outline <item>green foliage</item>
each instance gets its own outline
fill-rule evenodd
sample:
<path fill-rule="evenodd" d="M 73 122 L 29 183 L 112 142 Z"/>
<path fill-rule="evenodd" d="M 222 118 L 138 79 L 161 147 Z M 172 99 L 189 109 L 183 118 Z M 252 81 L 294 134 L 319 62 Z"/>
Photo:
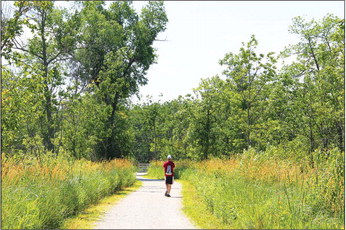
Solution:
<path fill-rule="evenodd" d="M 233 154 L 242 153 L 244 149 L 254 148 L 259 151 L 271 152 L 270 148 L 285 149 L 278 158 L 285 158 L 294 155 L 297 160 L 307 158 L 313 164 L 313 152 L 317 150 L 328 151 L 336 147 L 344 151 L 344 52 L 344 43 L 342 39 L 344 32 L 344 22 L 333 15 L 327 15 L 323 20 L 307 22 L 301 17 L 294 18 L 291 32 L 297 34 L 301 40 L 296 44 L 290 45 L 279 57 L 291 57 L 295 58 L 292 63 L 284 65 L 280 70 L 276 70 L 276 64 L 279 59 L 273 53 L 263 54 L 258 54 L 256 50 L 258 43 L 254 36 L 240 48 L 238 53 L 229 53 L 219 62 L 225 69 L 222 76 L 216 76 L 202 80 L 193 97 L 189 95 L 165 103 L 155 102 L 144 103 L 133 108 L 134 119 L 133 124 L 137 141 L 136 146 L 143 146 L 136 156 L 142 154 L 145 161 L 152 160 L 168 154 L 174 155 L 176 159 L 207 159 L 215 157 L 228 158 Z"/>
<path fill-rule="evenodd" d="M 2 55 L 6 58 L 8 58 L 13 55 L 11 53 L 14 46 L 14 39 L 18 36 L 23 32 L 23 24 L 24 24 L 26 20 L 22 18 L 32 7 L 32 2 L 30 1 L 15 1 L 14 4 L 16 7 L 13 13 L 13 17 L 10 17 L 10 16 L 3 13 L 1 18 L 2 32 L 2 37 L 1 47 Z M 7 5 L 4 5 L 6 4 L 2 5 L 2 9 Z"/>
<path fill-rule="evenodd" d="M 33 159 L 22 160 L 17 163 L 12 159 L 3 158 L 2 191 L 2 228 L 7 229 L 51 229 L 60 227 L 65 219 L 79 213 L 90 205 L 96 202 L 102 198 L 133 184 L 135 182 L 134 169 L 130 164 L 125 162 L 116 163 L 117 159 L 112 163 L 93 163 L 86 161 L 68 161 L 62 157 L 55 159 L 49 157 L 40 159 L 40 161 Z"/>
<path fill-rule="evenodd" d="M 36 155 L 42 154 L 41 147 L 42 141 L 37 133 L 37 128 L 40 122 L 40 118 L 43 114 L 43 105 L 42 101 L 43 97 L 42 92 L 43 85 L 39 83 L 43 80 L 39 75 L 33 75 L 29 78 L 25 72 L 23 77 L 18 77 L 5 67 L 2 71 L 3 88 L 2 93 L 2 144 L 2 151 L 12 155 L 19 154 L 26 152 Z M 32 143 L 28 145 L 28 141 Z"/>
<path fill-rule="evenodd" d="M 150 2 L 143 8 L 142 12 L 139 16 L 132 7 L 131 2 L 115 2 L 110 5 L 109 9 L 105 9 L 103 2 L 83 3 L 84 8 L 81 11 L 78 17 L 80 24 L 79 30 L 81 35 L 77 43 L 80 48 L 74 51 L 73 60 L 78 64 L 80 68 L 75 70 L 80 74 L 79 78 L 83 82 L 95 84 L 97 87 L 90 87 L 90 91 L 94 92 L 99 104 L 104 104 L 111 109 L 104 124 L 106 130 L 109 135 L 103 137 L 98 144 L 101 148 L 97 154 L 106 159 L 130 154 L 130 131 L 126 122 L 121 114 L 126 113 L 126 99 L 130 96 L 138 92 L 138 87 L 147 83 L 145 75 L 150 65 L 154 63 L 155 59 L 155 51 L 152 46 L 155 39 L 160 32 L 165 30 L 167 19 L 164 7 L 163 2 Z M 126 149 L 123 148 L 125 143 Z"/>
<path fill-rule="evenodd" d="M 295 80 L 287 83 L 286 87 L 295 89 L 291 94 L 294 99 L 290 106 L 292 111 L 300 114 L 295 117 L 295 128 L 298 134 L 304 135 L 309 138 L 311 152 L 318 147 L 329 148 L 338 147 L 344 151 L 344 68 L 343 64 L 344 58 L 344 40 L 339 37 L 344 35 L 344 21 L 332 15 L 328 15 L 319 21 L 312 20 L 307 22 L 301 17 L 294 18 L 293 24 L 290 28 L 291 32 L 299 36 L 301 41 L 296 44 L 289 46 L 283 53 L 284 56 L 295 54 L 297 60 L 290 65 L 286 65 L 283 69 L 283 75 L 289 75 Z M 295 115 L 291 111 L 290 117 Z"/>
<path fill-rule="evenodd" d="M 249 181 L 233 176 L 224 176 L 219 174 L 213 175 L 206 175 L 202 173 L 192 172 L 187 178 L 192 184 L 196 186 L 198 194 L 203 197 L 210 211 L 217 217 L 234 228 L 247 228 L 266 229 L 270 228 L 281 229 L 300 229 L 333 228 L 339 228 L 343 222 L 340 217 L 338 221 L 332 217 L 325 215 L 321 207 L 315 210 L 311 209 L 312 198 L 306 199 L 308 188 L 303 189 L 292 186 L 280 185 Z M 316 204 L 316 200 L 312 201 Z"/>
<path fill-rule="evenodd" d="M 62 116 L 64 117 L 59 141 L 61 141 L 62 148 L 69 152 L 73 156 L 78 159 L 84 158 L 89 159 L 97 159 L 98 157 L 97 153 L 101 150 L 98 149 L 98 144 L 102 139 L 105 136 L 109 135 L 106 128 L 105 130 L 104 124 L 110 111 L 105 105 L 99 104 L 93 96 L 89 94 L 86 94 L 78 100 L 71 98 L 71 100 L 65 103 L 64 108 L 62 111 Z"/>
<path fill-rule="evenodd" d="M 6 153 L 40 155 L 48 151 L 56 153 L 67 151 L 76 158 L 99 159 L 111 159 L 115 157 L 132 157 L 134 135 L 128 121 L 128 98 L 138 92 L 139 86 L 147 84 L 146 72 L 156 58 L 153 43 L 159 33 L 165 30 L 167 21 L 163 2 L 149 2 L 138 15 L 130 2 L 114 2 L 106 9 L 104 2 L 82 2 L 75 10 L 55 8 L 54 2 L 16 1 L 14 18 L 4 18 L 4 43 L 1 47 L 8 62 L 14 65 L 15 71 L 3 70 L 4 79 L 2 101 L 4 120 L 2 127 L 5 143 L 3 149 Z M 14 38 L 23 32 L 23 27 L 31 30 L 33 36 L 20 43 Z"/>
<path fill-rule="evenodd" d="M 245 151 L 243 155 L 225 161 L 217 160 L 212 160 L 200 162 L 180 161 L 175 162 L 179 178 L 187 181 L 196 188 L 196 196 L 200 197 L 203 203 L 211 214 L 219 219 L 227 228 L 236 229 L 254 228 L 259 229 L 315 229 L 338 228 L 343 227 L 344 213 L 344 167 L 343 153 L 335 149 L 330 151 L 325 155 L 319 151 L 314 152 L 314 161 L 317 168 L 311 168 L 307 161 L 300 160 L 298 164 L 294 155 L 288 156 L 284 159 L 279 159 L 275 156 L 282 156 L 285 150 L 271 148 L 269 153 L 257 152 L 253 149 Z M 163 179 L 162 162 L 151 162 L 148 172 L 150 177 Z M 185 207 L 190 209 L 194 207 Z"/>
<path fill-rule="evenodd" d="M 344 20 L 329 14 L 321 20 L 307 21 L 301 17 L 294 18 L 290 31 L 299 37 L 300 41 L 287 47 L 281 54 L 280 58 L 292 57 L 294 61 L 277 70 L 275 65 L 279 58 L 272 53 L 257 54 L 258 42 L 253 35 L 236 53 L 227 53 L 220 63 L 225 68 L 222 75 L 203 79 L 193 95 L 187 95 L 165 103 L 149 101 L 140 105 L 131 105 L 127 99 L 138 92 L 139 87 L 147 83 L 146 72 L 155 61 L 156 56 L 153 44 L 159 33 L 165 30 L 168 21 L 162 1 L 150 1 L 138 15 L 129 1 L 116 1 L 106 8 L 104 2 L 82 2 L 74 12 L 56 8 L 53 1 L 16 1 L 14 17 L 2 19 L 3 41 L 1 48 L 5 59 L 16 68 L 2 67 L 2 150 L 8 158 L 19 162 L 24 157 L 52 160 L 58 155 L 70 159 L 111 159 L 115 157 L 133 158 L 141 162 L 163 159 L 169 154 L 176 159 L 198 160 L 220 158 L 225 160 L 237 156 L 241 166 L 237 172 L 228 173 L 221 167 L 207 173 L 189 163 L 180 161 L 176 170 L 176 178 L 185 178 L 196 185 L 197 192 L 205 201 L 210 211 L 224 222 L 238 228 L 327 228 L 340 227 L 340 220 L 343 216 L 344 162 L 345 117 L 344 110 Z M 91 173 L 69 172 L 66 180 L 51 181 L 31 171 L 12 182 L 5 179 L 3 190 L 4 226 L 23 228 L 56 228 L 66 216 L 77 213 L 89 204 L 131 182 L 134 177 L 116 170 L 101 171 Z M 260 178 L 261 164 L 265 166 L 267 161 L 273 166 L 276 161 L 298 165 L 302 174 L 309 172 L 307 180 L 282 182 L 281 177 L 266 171 L 271 177 Z M 163 177 L 162 164 L 152 162 L 148 174 L 159 178 Z M 26 26 L 34 35 L 22 44 L 15 40 Z M 31 162 L 27 162 L 18 167 L 30 168 Z"/>
<path fill-rule="evenodd" d="M 148 168 L 147 175 L 150 177 L 157 179 L 164 179 L 164 175 L 163 162 L 162 165 L 159 165 L 158 163 L 154 165 L 152 161 Z"/>

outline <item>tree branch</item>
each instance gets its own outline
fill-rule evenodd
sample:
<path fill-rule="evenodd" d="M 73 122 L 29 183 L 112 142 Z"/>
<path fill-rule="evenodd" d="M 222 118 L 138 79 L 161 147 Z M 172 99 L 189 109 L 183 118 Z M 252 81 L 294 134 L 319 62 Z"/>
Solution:
<path fill-rule="evenodd" d="M 59 55 L 62 54 L 62 51 L 59 51 L 54 57 L 47 61 L 47 65 L 48 65 L 53 61 L 58 58 Z"/>

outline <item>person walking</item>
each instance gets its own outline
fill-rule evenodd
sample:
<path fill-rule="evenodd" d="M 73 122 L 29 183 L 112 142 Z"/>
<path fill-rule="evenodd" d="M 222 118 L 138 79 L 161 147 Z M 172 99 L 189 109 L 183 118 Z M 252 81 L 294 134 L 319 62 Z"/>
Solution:
<path fill-rule="evenodd" d="M 167 158 L 168 161 L 164 162 L 163 167 L 164 167 L 165 179 L 166 189 L 165 196 L 170 197 L 171 197 L 170 195 L 171 187 L 173 183 L 174 173 L 174 169 L 175 165 L 173 161 L 172 160 L 172 156 L 170 155 L 168 155 Z"/>

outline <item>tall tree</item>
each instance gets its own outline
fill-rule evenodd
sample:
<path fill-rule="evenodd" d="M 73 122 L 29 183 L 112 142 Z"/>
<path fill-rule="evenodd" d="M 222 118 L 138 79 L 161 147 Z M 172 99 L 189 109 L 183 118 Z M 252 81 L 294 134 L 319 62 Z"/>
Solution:
<path fill-rule="evenodd" d="M 197 147 L 201 159 L 207 159 L 211 156 L 218 156 L 218 144 L 221 144 L 217 141 L 220 137 L 220 127 L 218 122 L 221 114 L 220 110 L 222 107 L 222 102 L 220 97 L 223 89 L 224 82 L 218 77 L 214 77 L 212 78 L 202 80 L 198 88 L 196 88 L 196 93 L 200 96 L 200 100 L 196 101 L 194 104 L 193 112 L 191 115 L 190 135 L 195 140 L 193 144 Z"/>
<path fill-rule="evenodd" d="M 275 66 L 276 60 L 272 53 L 268 53 L 267 55 L 261 54 L 258 55 L 255 51 L 258 43 L 254 36 L 252 36 L 249 42 L 241 48 L 239 54 L 228 53 L 220 62 L 220 64 L 226 66 L 226 70 L 222 73 L 227 77 L 228 85 L 232 90 L 230 92 L 234 105 L 238 110 L 237 122 L 241 131 L 240 141 L 244 140 L 244 147 L 248 148 L 255 145 L 256 143 L 254 139 L 258 130 L 258 126 L 261 116 L 261 110 L 264 108 L 263 103 L 268 96 L 268 89 L 271 83 L 274 79 L 276 75 L 276 68 Z"/>
<path fill-rule="evenodd" d="M 290 28 L 291 33 L 299 35 L 300 40 L 297 44 L 289 46 L 283 54 L 286 56 L 296 55 L 297 60 L 284 68 L 284 73 L 289 74 L 300 80 L 296 82 L 295 112 L 301 111 L 303 115 L 297 116 L 301 125 L 302 135 L 306 136 L 309 140 L 310 152 L 314 151 L 317 147 L 328 148 L 335 145 L 344 151 L 344 38 L 344 21 L 332 15 L 328 15 L 319 21 L 313 20 L 307 21 L 300 17 L 294 18 L 293 24 Z"/>
<path fill-rule="evenodd" d="M 152 46 L 154 41 L 159 33 L 165 30 L 167 19 L 164 8 L 163 2 L 150 2 L 142 10 L 141 14 L 137 15 L 130 2 L 126 1 L 122 2 L 115 2 L 110 5 L 109 9 L 104 9 L 104 2 L 83 2 L 84 7 L 80 13 L 81 22 L 80 31 L 79 47 L 73 55 L 75 60 L 79 63 L 80 67 L 78 70 L 81 74 L 81 78 L 88 82 L 96 85 L 93 90 L 98 96 L 100 103 L 105 103 L 111 110 L 104 128 L 109 130 L 109 136 L 104 139 L 100 145 L 103 146 L 103 158 L 119 157 L 121 154 L 119 147 L 124 144 L 116 141 L 119 130 L 116 131 L 117 123 L 117 114 L 119 111 L 119 105 L 124 102 L 129 96 L 137 92 L 139 86 L 147 83 L 146 72 L 151 64 L 155 62 L 155 51 Z"/>
<path fill-rule="evenodd" d="M 58 101 L 59 94 L 62 92 L 61 85 L 63 85 L 63 75 L 61 70 L 62 60 L 65 54 L 65 46 L 63 40 L 67 32 L 64 29 L 63 11 L 55 9 L 53 2 L 32 2 L 29 11 L 24 15 L 23 24 L 30 28 L 33 36 L 26 43 L 14 39 L 14 48 L 18 51 L 13 53 L 18 67 L 20 67 L 29 78 L 35 75 L 41 76 L 40 80 L 36 83 L 42 87 L 44 110 L 44 116 L 41 116 L 41 135 L 44 140 L 44 145 L 47 150 L 54 151 L 54 146 L 53 141 L 57 128 L 56 118 Z M 19 9 L 23 6 L 18 5 Z"/>

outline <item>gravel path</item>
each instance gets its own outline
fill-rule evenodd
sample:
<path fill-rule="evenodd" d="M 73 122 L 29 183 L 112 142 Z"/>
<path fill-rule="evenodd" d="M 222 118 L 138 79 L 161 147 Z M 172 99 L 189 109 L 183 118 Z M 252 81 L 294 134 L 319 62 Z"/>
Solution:
<path fill-rule="evenodd" d="M 137 173 L 137 179 L 143 182 L 143 186 L 123 199 L 108 211 L 100 221 L 96 223 L 95 229 L 195 229 L 196 227 L 186 218 L 181 209 L 182 207 L 181 184 L 175 181 L 173 185 L 172 184 L 171 197 L 164 197 L 165 189 L 165 185 L 163 180 L 146 179 L 142 177 L 143 173 Z"/>

